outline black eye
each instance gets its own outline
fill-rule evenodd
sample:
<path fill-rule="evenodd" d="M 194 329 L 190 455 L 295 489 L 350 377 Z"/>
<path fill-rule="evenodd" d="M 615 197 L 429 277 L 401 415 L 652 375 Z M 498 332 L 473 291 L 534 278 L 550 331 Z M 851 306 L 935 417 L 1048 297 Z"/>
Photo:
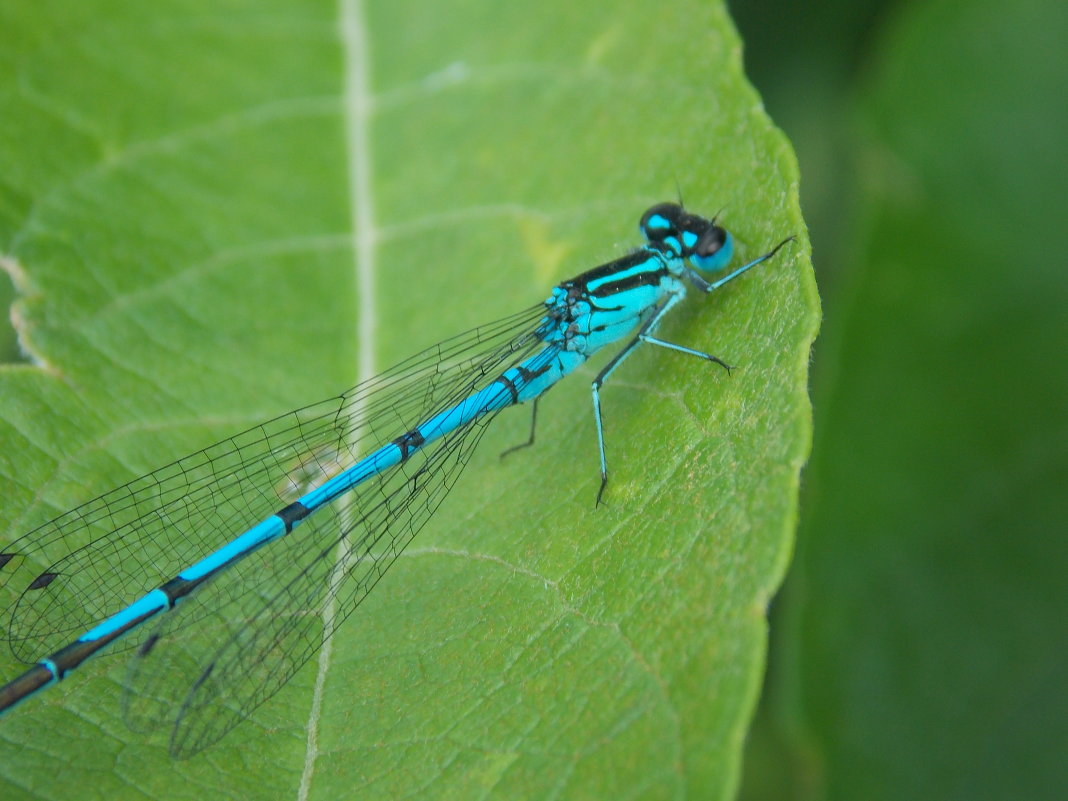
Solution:
<path fill-rule="evenodd" d="M 727 232 L 721 227 L 714 225 L 710 225 L 701 235 L 693 249 L 694 255 L 700 258 L 707 258 L 719 252 L 723 247 L 727 239 Z"/>
<path fill-rule="evenodd" d="M 678 232 L 680 220 L 686 216 L 684 211 L 679 205 L 671 203 L 662 203 L 651 207 L 643 214 L 639 224 L 642 234 L 651 241 L 660 241 Z"/>

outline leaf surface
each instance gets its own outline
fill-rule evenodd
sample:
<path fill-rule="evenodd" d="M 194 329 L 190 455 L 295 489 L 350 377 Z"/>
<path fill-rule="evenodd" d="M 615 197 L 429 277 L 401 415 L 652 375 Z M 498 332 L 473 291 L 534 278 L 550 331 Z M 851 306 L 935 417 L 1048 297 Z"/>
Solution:
<path fill-rule="evenodd" d="M 641 3 L 605 14 L 569 3 L 531 9 L 500 3 L 315 5 L 276 1 L 217 4 L 209 14 L 194 2 L 0 5 L 0 110 L 0 211 L 0 252 L 18 291 L 14 321 L 30 362 L 0 372 L 0 536 L 6 542 L 81 501 L 265 418 L 332 394 L 434 341 L 535 303 L 557 282 L 637 245 L 636 220 L 647 206 L 681 192 L 696 212 L 722 212 L 745 258 L 794 233 L 801 243 L 708 299 L 694 297 L 661 329 L 665 338 L 714 353 L 740 368 L 733 375 L 677 354 L 639 352 L 614 377 L 603 398 L 612 481 L 603 508 L 594 508 L 598 477 L 587 373 L 562 384 L 542 403 L 536 447 L 501 462 L 496 454 L 525 437 L 529 418 L 517 410 L 496 424 L 446 504 L 322 657 L 221 743 L 186 763 L 168 759 L 164 741 L 130 733 L 119 717 L 123 659 L 103 657 L 0 723 L 0 783 L 5 797 L 252 798 L 422 797 L 439 798 L 726 797 L 736 785 L 740 747 L 762 674 L 766 603 L 783 576 L 795 519 L 798 472 L 808 449 L 807 361 L 819 314 L 799 210 L 794 156 L 741 75 L 738 42 L 721 5 Z M 3 656 L 4 676 L 20 668 Z"/>

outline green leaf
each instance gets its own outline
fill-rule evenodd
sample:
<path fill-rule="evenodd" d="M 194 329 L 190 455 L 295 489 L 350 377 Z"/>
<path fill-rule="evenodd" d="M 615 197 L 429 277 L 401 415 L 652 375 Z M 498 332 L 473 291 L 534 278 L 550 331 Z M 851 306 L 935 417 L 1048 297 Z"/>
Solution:
<path fill-rule="evenodd" d="M 1068 331 L 1068 279 L 1060 242 L 1068 184 L 1064 138 L 1068 125 L 1068 61 L 1059 56 L 1068 33 L 1068 5 L 1037 1 L 943 0 L 913 4 L 886 29 L 856 98 L 863 127 L 861 181 L 865 206 L 851 259 L 841 266 L 841 285 L 830 297 L 814 390 L 818 433 L 807 478 L 799 551 L 772 652 L 776 717 L 788 728 L 796 766 L 780 778 L 781 792 L 752 797 L 852 799 L 941 799 L 1063 798 L 1068 790 L 1064 745 L 1068 739 L 1068 647 L 1064 638 L 1065 488 L 1068 484 L 1068 373 L 1063 368 Z"/>
<path fill-rule="evenodd" d="M 694 297 L 662 330 L 666 338 L 716 353 L 740 368 L 732 375 L 678 355 L 638 352 L 602 394 L 612 479 L 603 508 L 593 508 L 598 481 L 588 382 L 597 365 L 553 392 L 541 407 L 537 446 L 502 463 L 496 454 L 525 435 L 528 417 L 512 412 L 493 429 L 440 513 L 315 663 L 221 743 L 186 763 L 168 759 L 165 738 L 132 734 L 119 717 L 122 656 L 98 659 L 0 722 L 0 792 L 6 798 L 400 797 L 725 797 L 736 785 L 740 747 L 760 682 L 765 640 L 764 608 L 784 572 L 795 517 L 798 473 L 809 443 L 806 363 L 818 316 L 791 150 L 741 76 L 738 42 L 721 5 L 648 3 L 604 13 L 566 3 L 537 10 L 501 3 L 319 7 L 292 2 L 172 3 L 2 3 L 0 10 L 0 253 L 20 295 L 14 312 L 21 344 L 32 362 L 0 371 L 0 541 L 9 541 L 79 502 L 261 419 L 334 393 L 426 344 L 538 301 L 553 283 L 622 253 L 637 242 L 636 219 L 648 204 L 673 197 L 677 181 L 694 210 L 722 214 L 746 258 L 795 233 L 800 241 L 774 260 L 707 299 Z M 4 655 L 4 676 L 21 668 Z"/>

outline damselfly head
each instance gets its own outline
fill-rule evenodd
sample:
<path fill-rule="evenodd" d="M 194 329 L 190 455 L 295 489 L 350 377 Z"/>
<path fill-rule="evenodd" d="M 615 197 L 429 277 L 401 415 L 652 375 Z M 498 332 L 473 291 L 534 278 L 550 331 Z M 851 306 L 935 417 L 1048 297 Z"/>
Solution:
<path fill-rule="evenodd" d="M 643 215 L 640 222 L 640 231 L 650 242 L 667 244 L 672 247 L 683 257 L 689 259 L 694 266 L 703 271 L 715 271 L 724 268 L 729 262 L 733 253 L 733 240 L 729 233 L 716 223 L 715 219 L 710 220 L 687 212 L 681 205 L 673 203 L 662 203 L 649 208 Z"/>

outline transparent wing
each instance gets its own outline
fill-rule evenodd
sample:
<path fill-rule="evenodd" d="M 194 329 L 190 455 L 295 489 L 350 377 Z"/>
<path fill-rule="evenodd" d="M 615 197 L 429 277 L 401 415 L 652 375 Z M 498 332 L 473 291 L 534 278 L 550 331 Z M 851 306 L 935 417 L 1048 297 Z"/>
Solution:
<path fill-rule="evenodd" d="M 471 456 L 494 412 L 415 451 L 410 458 L 353 489 L 343 502 L 319 511 L 293 531 L 202 586 L 161 621 L 130 662 L 124 698 L 124 716 L 133 729 L 145 730 L 165 722 L 172 726 L 170 744 L 173 755 L 186 758 L 219 739 L 280 688 L 318 651 L 324 641 L 358 606 L 442 502 Z M 546 346 L 535 338 L 506 358 L 490 357 L 473 373 L 480 377 L 455 384 L 443 407 L 451 406 L 488 382 L 505 367 Z M 185 625 L 187 614 L 198 618 L 196 627 Z M 555 354 L 547 349 L 539 358 L 548 362 Z M 270 575 L 270 583 L 250 577 Z"/>
<path fill-rule="evenodd" d="M 354 464 L 358 459 L 449 404 L 469 387 L 536 347 L 535 326 L 545 309 L 540 305 L 434 345 L 343 394 L 268 421 L 146 475 L 74 509 L 14 541 L 0 553 L 0 583 L 20 592 L 10 610 L 6 638 L 14 656 L 30 663 L 54 651 L 293 500 L 310 487 Z M 270 571 L 239 570 L 245 587 L 278 586 Z M 191 625 L 211 614 L 210 608 L 181 615 L 183 625 Z M 146 635 L 135 632 L 123 642 L 127 647 L 141 643 Z"/>

